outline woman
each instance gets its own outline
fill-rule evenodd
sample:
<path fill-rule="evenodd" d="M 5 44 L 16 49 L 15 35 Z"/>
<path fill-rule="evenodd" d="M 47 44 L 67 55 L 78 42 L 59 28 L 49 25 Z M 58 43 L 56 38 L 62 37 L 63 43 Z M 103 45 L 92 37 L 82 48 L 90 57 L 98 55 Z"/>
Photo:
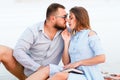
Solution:
<path fill-rule="evenodd" d="M 63 55 L 62 60 L 65 66 L 63 68 L 56 65 L 51 64 L 49 65 L 50 71 L 50 75 L 54 75 L 48 80 L 104 80 L 103 76 L 102 76 L 101 72 L 98 67 L 98 64 L 103 63 L 105 60 L 104 50 L 102 48 L 100 44 L 100 40 L 96 32 L 92 31 L 90 26 L 89 17 L 87 11 L 82 7 L 73 7 L 70 11 L 70 13 L 69 20 L 68 20 L 71 32 L 71 34 L 66 30 L 65 29 L 62 33 L 62 36 L 64 40 L 64 51 Z M 65 71 L 61 72 L 61 71 L 69 68 L 75 68 L 84 72 L 84 74 L 69 73 L 63 72 Z M 35 75 L 31 76 L 34 77 L 35 77 Z"/>
<path fill-rule="evenodd" d="M 65 47 L 62 60 L 63 60 L 64 66 L 65 64 L 64 68 L 76 68 L 84 71 L 84 73 L 83 75 L 72 73 L 69 74 L 65 73 L 59 73 L 55 75 L 50 79 L 53 80 L 71 80 L 104 80 L 104 79 L 99 69 L 98 68 L 98 64 L 103 63 L 105 60 L 104 50 L 102 48 L 100 44 L 100 40 L 98 36 L 95 32 L 91 30 L 89 19 L 89 17 L 87 11 L 82 7 L 73 7 L 70 11 L 69 21 L 69 25 L 72 33 L 71 37 L 71 41 L 70 38 L 70 34 L 69 34 L 66 29 L 62 34 L 63 40 L 64 38 Z M 64 76 L 64 79 L 59 79 L 62 78 L 63 78 Z M 69 42 L 70 39 L 70 44 Z"/>

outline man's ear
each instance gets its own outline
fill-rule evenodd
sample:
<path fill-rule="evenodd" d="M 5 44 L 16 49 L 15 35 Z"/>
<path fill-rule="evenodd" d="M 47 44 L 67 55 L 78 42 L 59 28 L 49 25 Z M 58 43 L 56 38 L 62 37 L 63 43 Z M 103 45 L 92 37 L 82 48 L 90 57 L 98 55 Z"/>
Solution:
<path fill-rule="evenodd" d="M 50 16 L 50 20 L 53 24 L 54 23 L 56 19 L 55 16 Z"/>

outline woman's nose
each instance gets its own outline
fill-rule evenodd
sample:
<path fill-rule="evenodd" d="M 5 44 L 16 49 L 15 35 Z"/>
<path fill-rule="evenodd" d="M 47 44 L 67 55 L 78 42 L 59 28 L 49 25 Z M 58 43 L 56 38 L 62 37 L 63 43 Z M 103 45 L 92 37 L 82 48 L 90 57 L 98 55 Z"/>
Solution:
<path fill-rule="evenodd" d="M 66 18 L 66 21 L 69 22 L 69 20 L 70 19 Z"/>

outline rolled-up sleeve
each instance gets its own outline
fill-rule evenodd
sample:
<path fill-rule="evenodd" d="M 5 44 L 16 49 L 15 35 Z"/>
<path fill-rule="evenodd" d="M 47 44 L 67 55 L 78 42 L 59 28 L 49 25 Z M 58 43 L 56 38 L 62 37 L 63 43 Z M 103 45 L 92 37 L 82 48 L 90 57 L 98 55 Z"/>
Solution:
<path fill-rule="evenodd" d="M 28 55 L 29 48 L 30 49 L 34 42 L 34 35 L 31 30 L 30 28 L 27 28 L 22 35 L 18 41 L 14 49 L 13 55 L 18 62 L 24 66 L 24 67 L 33 71 L 36 71 L 40 66 L 41 65 L 37 63 L 29 56 L 30 52 Z"/>

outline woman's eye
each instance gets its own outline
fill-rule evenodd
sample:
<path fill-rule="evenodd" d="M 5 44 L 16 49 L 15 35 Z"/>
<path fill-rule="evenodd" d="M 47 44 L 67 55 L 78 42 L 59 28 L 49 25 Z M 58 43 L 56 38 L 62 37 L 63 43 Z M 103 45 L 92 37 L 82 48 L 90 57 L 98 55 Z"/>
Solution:
<path fill-rule="evenodd" d="M 71 16 L 70 19 L 73 19 Z"/>

